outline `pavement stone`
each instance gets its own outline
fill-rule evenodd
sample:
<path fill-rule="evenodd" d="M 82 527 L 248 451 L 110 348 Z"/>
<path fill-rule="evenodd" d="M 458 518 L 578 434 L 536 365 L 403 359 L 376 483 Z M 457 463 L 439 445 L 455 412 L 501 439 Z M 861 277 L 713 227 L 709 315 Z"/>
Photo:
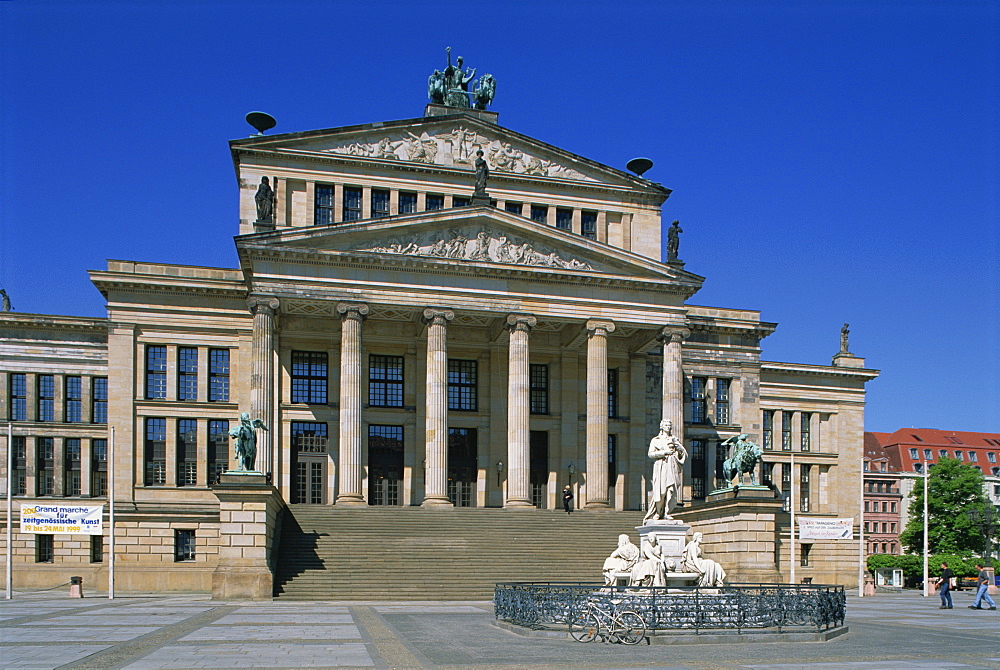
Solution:
<path fill-rule="evenodd" d="M 547 668 L 614 669 L 640 668 L 789 670 L 806 667 L 824 670 L 960 670 L 986 668 L 1000 670 L 1000 616 L 997 612 L 968 610 L 962 593 L 955 593 L 955 610 L 938 610 L 938 598 L 922 598 L 919 593 L 881 594 L 866 599 L 848 596 L 847 623 L 851 632 L 827 642 L 765 642 L 750 644 L 678 644 L 629 647 L 596 643 L 581 644 L 562 636 L 540 638 L 516 634 L 494 625 L 491 602 L 298 602 L 214 602 L 204 595 L 174 596 L 151 595 L 73 600 L 50 593 L 16 595 L 13 601 L 0 601 L 0 668 L 87 668 L 145 670 L 188 668 L 424 668 L 543 669 Z"/>

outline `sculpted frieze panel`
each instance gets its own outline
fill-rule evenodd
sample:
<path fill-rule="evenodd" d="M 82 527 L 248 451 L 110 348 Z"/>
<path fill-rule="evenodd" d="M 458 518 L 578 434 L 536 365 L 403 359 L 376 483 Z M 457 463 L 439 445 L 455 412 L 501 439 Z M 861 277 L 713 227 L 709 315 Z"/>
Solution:
<path fill-rule="evenodd" d="M 508 234 L 482 229 L 472 234 L 467 231 L 451 230 L 444 232 L 435 231 L 389 239 L 381 243 L 356 250 L 385 254 L 392 254 L 430 257 L 578 270 L 595 270 L 591 264 L 574 258 L 568 258 L 549 248 L 529 242 Z"/>
<path fill-rule="evenodd" d="M 382 135 L 363 137 L 359 140 L 323 150 L 328 153 L 451 166 L 473 169 L 477 150 L 481 149 L 491 171 L 562 178 L 584 181 L 595 180 L 574 169 L 501 140 L 487 137 L 476 131 L 459 126 L 447 132 L 425 131 L 418 135 L 408 131 L 397 131 Z"/>

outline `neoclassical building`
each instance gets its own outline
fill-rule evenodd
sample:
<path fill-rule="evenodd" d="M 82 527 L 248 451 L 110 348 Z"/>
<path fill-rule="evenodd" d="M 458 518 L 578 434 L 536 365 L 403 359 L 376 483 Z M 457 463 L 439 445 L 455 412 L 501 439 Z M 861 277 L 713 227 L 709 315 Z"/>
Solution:
<path fill-rule="evenodd" d="M 783 575 L 792 559 L 824 580 L 856 583 L 857 550 L 828 542 L 789 557 L 787 515 L 776 509 L 766 533 L 712 499 L 727 438 L 746 432 L 766 449 L 761 477 L 811 516 L 859 516 L 866 383 L 878 375 L 844 347 L 829 366 L 763 361 L 761 343 L 776 327 L 753 310 L 692 304 L 704 278 L 688 270 L 710 266 L 709 259 L 661 260 L 662 209 L 671 190 L 632 173 L 585 158 L 499 125 L 495 112 L 430 104 L 420 118 L 234 140 L 230 144 L 239 192 L 238 268 L 208 268 L 116 259 L 89 275 L 108 303 L 106 319 L 0 313 L 0 416 L 13 423 L 15 499 L 107 498 L 107 444 L 114 429 L 121 580 L 135 588 L 207 590 L 229 533 L 213 484 L 233 463 L 228 432 L 243 411 L 267 423 L 259 435 L 257 465 L 288 505 L 556 508 L 564 485 L 572 486 L 581 509 L 643 510 L 651 470 L 646 449 L 662 418 L 670 418 L 688 449 L 684 495 L 690 523 L 709 526 L 705 542 L 720 552 L 760 554 L 756 576 Z M 47 540 L 16 534 L 15 562 L 39 564 L 21 574 L 22 583 L 45 584 L 62 560 L 99 572 L 104 540 L 59 536 Z M 488 167 L 485 192 L 475 192 L 477 155 Z M 742 534 L 727 536 L 720 518 Z"/>

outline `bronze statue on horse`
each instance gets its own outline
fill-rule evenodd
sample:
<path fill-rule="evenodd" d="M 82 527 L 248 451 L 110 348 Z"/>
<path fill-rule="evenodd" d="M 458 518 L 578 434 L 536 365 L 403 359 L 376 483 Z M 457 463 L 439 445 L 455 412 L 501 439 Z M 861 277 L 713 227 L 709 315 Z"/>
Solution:
<path fill-rule="evenodd" d="M 729 486 L 734 487 L 740 485 L 743 474 L 749 474 L 751 478 L 751 485 L 757 486 L 756 465 L 760 460 L 762 455 L 762 448 L 748 439 L 748 433 L 728 438 L 720 446 L 728 445 L 732 446 L 729 457 L 723 463 L 723 475 Z"/>

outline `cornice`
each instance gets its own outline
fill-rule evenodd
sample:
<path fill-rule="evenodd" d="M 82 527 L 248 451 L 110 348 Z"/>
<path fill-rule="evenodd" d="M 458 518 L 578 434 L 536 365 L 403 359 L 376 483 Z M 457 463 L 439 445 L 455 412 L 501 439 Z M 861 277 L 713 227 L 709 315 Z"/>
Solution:
<path fill-rule="evenodd" d="M 101 317 L 75 317 L 55 315 L 31 314 L 12 312 L 1 312 L 0 317 L 0 329 L 23 330 L 69 330 L 79 332 L 89 332 L 106 335 L 108 329 L 109 319 Z"/>
<path fill-rule="evenodd" d="M 815 376 L 820 375 L 832 377 L 859 378 L 870 380 L 879 376 L 881 370 L 864 368 L 845 368 L 841 367 L 787 363 L 768 361 L 761 361 L 761 373 L 772 372 L 786 374 Z"/>
<path fill-rule="evenodd" d="M 110 291 L 147 295 L 153 294 L 176 293 L 204 295 L 235 299 L 246 299 L 248 292 L 245 282 L 233 280 L 203 279 L 188 277 L 174 277 L 158 275 L 143 275 L 98 271 L 93 271 L 90 279 L 107 300 Z"/>

